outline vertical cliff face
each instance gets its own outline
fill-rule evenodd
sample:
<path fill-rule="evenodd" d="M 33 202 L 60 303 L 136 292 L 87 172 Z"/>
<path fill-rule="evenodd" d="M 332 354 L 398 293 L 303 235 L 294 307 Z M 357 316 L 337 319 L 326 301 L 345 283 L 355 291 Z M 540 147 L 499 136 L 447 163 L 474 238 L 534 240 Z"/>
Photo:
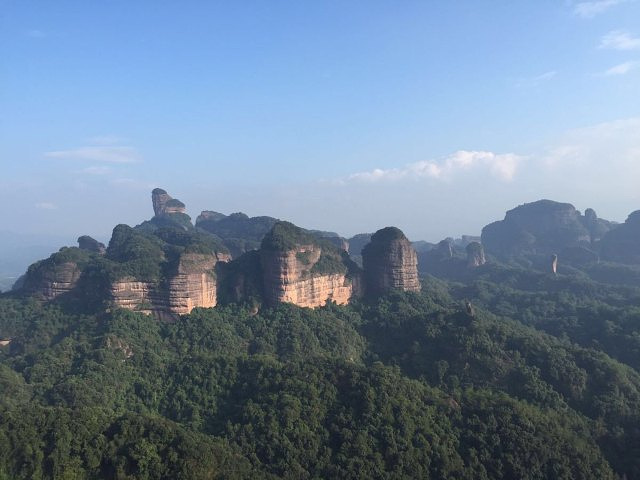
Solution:
<path fill-rule="evenodd" d="M 92 257 L 90 253 L 75 247 L 63 247 L 47 259 L 37 262 L 29 267 L 24 277 L 23 289 L 46 300 L 51 300 L 74 290 L 87 263 Z"/>
<path fill-rule="evenodd" d="M 171 313 L 182 314 L 189 313 L 194 307 L 215 307 L 217 302 L 215 267 L 217 260 L 216 255 L 204 254 L 184 254 L 180 258 L 176 274 L 169 280 L 168 295 L 168 308 Z"/>
<path fill-rule="evenodd" d="M 45 270 L 42 270 L 39 275 L 31 276 L 27 276 L 25 287 L 39 296 L 47 300 L 52 300 L 61 295 L 72 291 L 76 286 L 82 271 L 75 262 L 63 262 L 65 263 L 56 264 Z"/>
<path fill-rule="evenodd" d="M 388 227 L 378 231 L 371 237 L 371 241 L 362 251 L 366 293 L 375 295 L 382 294 L 394 289 L 398 289 L 406 291 L 420 291 L 420 285 L 417 267 L 417 256 L 416 252 L 401 230 L 394 227 Z"/>
<path fill-rule="evenodd" d="M 265 299 L 270 306 L 279 303 L 292 303 L 300 306 L 313 308 L 324 305 L 328 301 L 333 301 L 339 304 L 347 304 L 354 294 L 354 280 L 348 274 L 348 268 L 340 251 L 330 243 L 318 239 L 287 222 L 278 222 L 263 240 L 260 255 L 260 261 L 263 274 Z"/>
<path fill-rule="evenodd" d="M 180 201 L 171 197 L 164 189 L 157 188 L 152 191 L 152 203 L 155 216 L 178 213 L 186 213 L 186 206 Z"/>
<path fill-rule="evenodd" d="M 115 307 L 138 311 L 145 313 L 151 313 L 155 311 L 164 310 L 168 310 L 168 303 L 165 295 L 157 287 L 153 282 L 138 281 L 134 277 L 125 277 L 111 283 L 110 290 L 111 302 Z"/>
<path fill-rule="evenodd" d="M 152 192 L 152 203 L 155 217 L 164 213 L 164 208 L 167 202 L 173 198 L 164 190 L 160 188 L 155 188 Z"/>
<path fill-rule="evenodd" d="M 126 277 L 112 282 L 110 290 L 112 304 L 117 307 L 149 313 L 160 311 L 164 311 L 174 314 L 186 314 L 196 307 L 215 307 L 217 302 L 217 286 L 215 268 L 218 260 L 215 254 L 203 254 L 187 253 L 180 256 L 176 269 L 164 282 L 154 281 L 141 281 L 133 277 Z"/>
<path fill-rule="evenodd" d="M 481 243 L 475 241 L 468 244 L 466 248 L 467 256 L 467 266 L 471 268 L 475 268 L 485 264 L 486 260 L 484 249 Z"/>

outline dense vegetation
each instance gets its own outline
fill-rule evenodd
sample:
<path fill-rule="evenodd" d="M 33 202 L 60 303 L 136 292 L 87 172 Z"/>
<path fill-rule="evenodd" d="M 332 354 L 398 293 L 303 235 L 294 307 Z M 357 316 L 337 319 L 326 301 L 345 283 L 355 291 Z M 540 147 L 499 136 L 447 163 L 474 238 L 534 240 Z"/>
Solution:
<path fill-rule="evenodd" d="M 174 323 L 162 323 L 147 315 L 125 311 L 82 313 L 65 303 L 43 304 L 27 297 L 0 296 L 0 337 L 12 338 L 10 345 L 0 348 L 0 479 L 77 478 L 561 478 L 640 478 L 640 289 L 594 283 L 585 276 L 553 276 L 488 265 L 463 283 L 426 278 L 421 294 L 392 293 L 373 302 L 357 302 L 345 307 L 330 305 L 314 310 L 285 305 L 256 312 L 253 304 L 195 310 Z M 475 313 L 470 315 L 462 308 L 465 298 L 473 301 Z M 112 244 L 111 255 L 128 255 Z M 256 255 L 246 259 L 259 268 Z"/>

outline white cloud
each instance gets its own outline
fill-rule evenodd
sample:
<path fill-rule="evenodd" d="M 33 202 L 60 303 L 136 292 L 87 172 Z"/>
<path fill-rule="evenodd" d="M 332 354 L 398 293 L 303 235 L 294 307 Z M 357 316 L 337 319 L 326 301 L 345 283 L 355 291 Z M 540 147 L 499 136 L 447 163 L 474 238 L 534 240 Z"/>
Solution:
<path fill-rule="evenodd" d="M 603 73 L 603 75 L 608 76 L 623 75 L 627 73 L 637 66 L 637 62 L 629 61 L 617 65 L 610 68 Z"/>
<path fill-rule="evenodd" d="M 139 154 L 135 148 L 128 146 L 84 146 L 72 149 L 47 152 L 43 155 L 50 158 L 91 161 L 105 163 L 133 163 L 140 160 Z"/>
<path fill-rule="evenodd" d="M 57 209 L 57 207 L 54 203 L 50 202 L 39 202 L 34 205 L 36 209 L 49 210 L 53 210 Z"/>
<path fill-rule="evenodd" d="M 628 0 L 594 0 L 592 1 L 580 2 L 575 5 L 574 9 L 574 13 L 583 18 L 592 18 L 615 6 L 626 2 Z"/>
<path fill-rule="evenodd" d="M 438 161 L 427 160 L 405 165 L 399 168 L 387 169 L 375 169 L 370 171 L 355 173 L 340 181 L 341 184 L 349 181 L 364 182 L 395 181 L 409 179 L 429 178 L 441 180 L 450 180 L 456 173 L 478 168 L 483 168 L 489 171 L 492 175 L 500 180 L 507 182 L 514 179 L 519 163 L 525 158 L 512 153 L 502 154 L 496 154 L 492 152 L 480 151 L 470 151 L 460 150 Z"/>
<path fill-rule="evenodd" d="M 542 74 L 538 75 L 534 77 L 517 79 L 516 86 L 520 88 L 528 88 L 535 87 L 552 79 L 557 75 L 557 71 L 549 71 Z"/>
<path fill-rule="evenodd" d="M 640 49 L 640 38 L 632 36 L 630 33 L 620 30 L 614 30 L 603 36 L 600 43 L 599 48 L 621 50 L 631 50 Z"/>
<path fill-rule="evenodd" d="M 587 177 L 605 183 L 609 177 L 617 178 L 618 182 L 631 179 L 636 179 L 640 173 L 640 117 L 607 122 L 566 132 L 556 143 L 548 147 L 546 153 L 541 156 L 546 166 L 553 170 L 569 169 L 575 172 L 575 179 Z M 589 174 L 599 172 L 594 176 Z"/>

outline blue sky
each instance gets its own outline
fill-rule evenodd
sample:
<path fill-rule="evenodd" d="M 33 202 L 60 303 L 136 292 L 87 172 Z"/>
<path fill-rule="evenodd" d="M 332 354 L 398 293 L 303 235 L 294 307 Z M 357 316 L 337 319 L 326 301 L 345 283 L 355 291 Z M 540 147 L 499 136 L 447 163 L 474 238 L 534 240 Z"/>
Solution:
<path fill-rule="evenodd" d="M 151 216 L 150 189 L 159 185 L 185 202 L 193 219 L 203 209 L 281 217 L 306 227 L 332 230 L 348 235 L 396 224 L 413 239 L 438 240 L 448 235 L 473 234 L 517 204 L 544 198 L 571 202 L 581 210 L 593 206 L 600 216 L 622 222 L 640 203 L 640 1 L 621 0 L 509 2 L 285 1 L 57 1 L 0 0 L 0 193 L 5 228 L 19 232 L 46 232 L 73 236 L 89 234 L 106 239 L 115 223 L 136 224 Z"/>

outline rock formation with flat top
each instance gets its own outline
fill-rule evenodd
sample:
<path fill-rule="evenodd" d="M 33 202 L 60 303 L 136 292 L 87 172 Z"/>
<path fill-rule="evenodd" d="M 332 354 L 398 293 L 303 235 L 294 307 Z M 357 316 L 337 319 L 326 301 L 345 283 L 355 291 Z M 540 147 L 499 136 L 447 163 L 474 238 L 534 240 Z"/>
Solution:
<path fill-rule="evenodd" d="M 325 305 L 328 300 L 345 305 L 359 289 L 358 276 L 349 271 L 349 266 L 354 269 L 355 265 L 350 265 L 347 255 L 329 242 L 316 237 L 288 222 L 278 222 L 263 240 L 260 252 L 260 258 L 263 275 L 265 300 L 270 305 L 281 303 L 290 303 L 305 307 L 316 307 Z"/>

